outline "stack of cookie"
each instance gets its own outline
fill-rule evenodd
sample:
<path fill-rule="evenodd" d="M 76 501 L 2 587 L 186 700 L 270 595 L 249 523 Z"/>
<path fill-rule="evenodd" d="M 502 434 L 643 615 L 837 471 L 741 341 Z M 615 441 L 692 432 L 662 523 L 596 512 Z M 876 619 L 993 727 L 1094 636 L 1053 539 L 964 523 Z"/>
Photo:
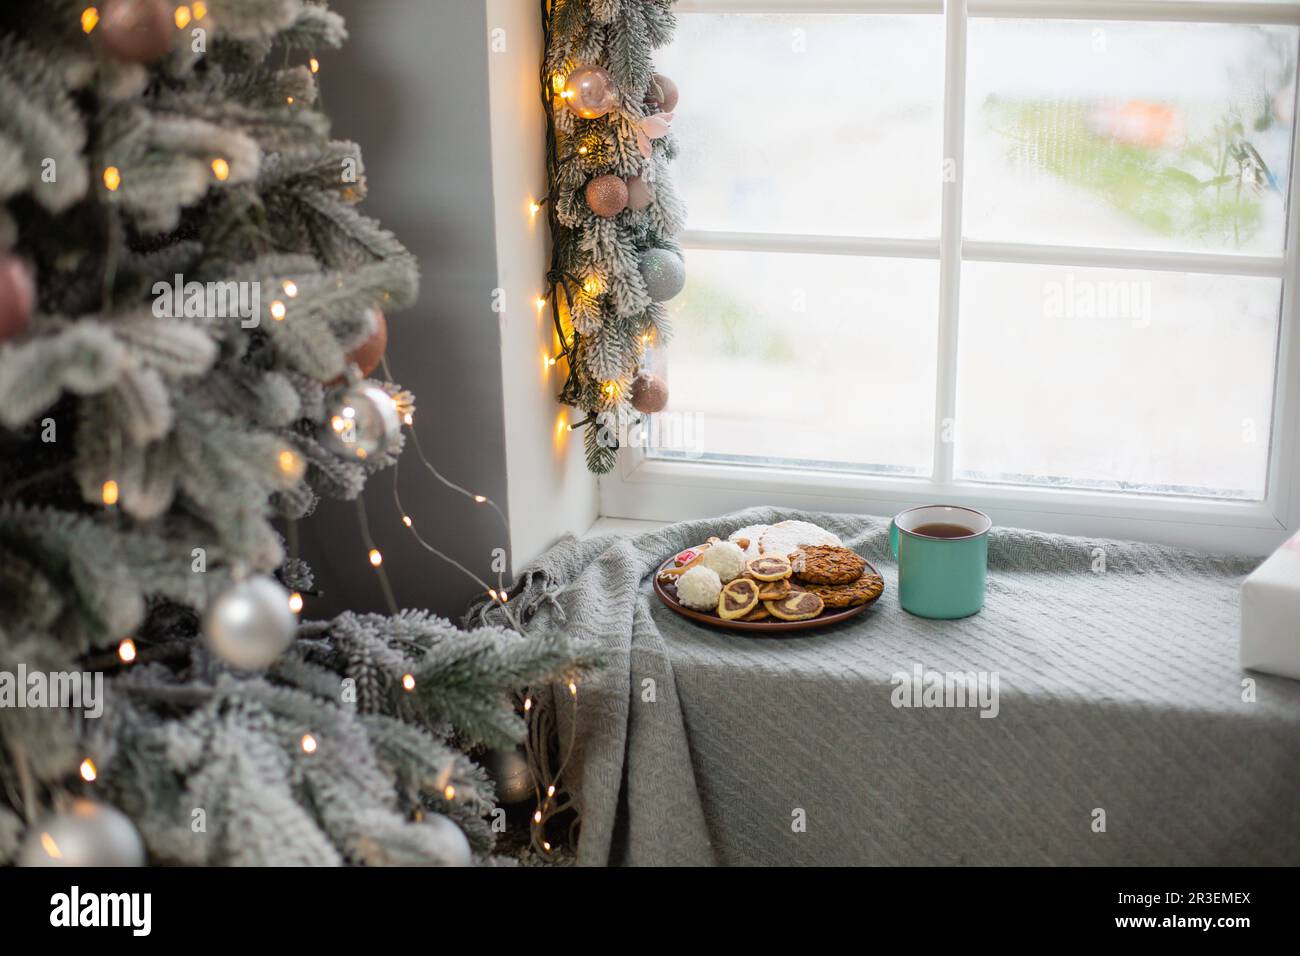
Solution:
<path fill-rule="evenodd" d="M 827 608 L 835 610 L 859 606 L 877 598 L 883 591 L 884 584 L 880 576 L 868 570 L 866 561 L 851 549 L 832 545 L 812 545 L 799 547 L 790 555 L 794 578 L 809 592 L 820 598 Z"/>

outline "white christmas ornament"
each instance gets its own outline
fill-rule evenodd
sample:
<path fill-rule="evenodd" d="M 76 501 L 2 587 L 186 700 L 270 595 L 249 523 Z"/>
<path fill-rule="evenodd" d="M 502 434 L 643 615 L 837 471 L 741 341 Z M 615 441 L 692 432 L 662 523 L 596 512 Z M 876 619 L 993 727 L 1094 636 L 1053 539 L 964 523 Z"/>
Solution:
<path fill-rule="evenodd" d="M 268 577 L 255 577 L 236 582 L 210 604 L 203 621 L 203 633 L 208 647 L 221 659 L 235 667 L 248 670 L 263 669 L 275 661 L 293 642 L 296 632 L 296 619 L 290 607 L 290 594 L 281 586 Z"/>
<path fill-rule="evenodd" d="M 362 383 L 345 388 L 331 403 L 322 437 L 323 443 L 337 454 L 349 458 L 364 459 L 388 450 L 400 434 L 401 421 L 393 398 L 381 388 L 372 384 Z"/>
<path fill-rule="evenodd" d="M 460 867 L 470 866 L 472 859 L 472 853 L 468 841 L 463 832 L 451 819 L 444 815 L 433 813 L 424 818 L 422 825 L 431 828 L 439 845 L 439 853 L 440 865 Z"/>
<path fill-rule="evenodd" d="M 482 766 L 487 770 L 494 783 L 498 803 L 505 805 L 513 805 L 527 801 L 535 795 L 533 777 L 522 747 L 514 750 L 492 751 L 485 755 L 481 762 Z"/>
<path fill-rule="evenodd" d="M 131 820 L 113 807 L 85 799 L 77 799 L 66 812 L 54 813 L 39 821 L 27 833 L 20 854 L 21 865 L 31 867 L 137 867 L 145 864 L 145 850 L 143 842 Z"/>

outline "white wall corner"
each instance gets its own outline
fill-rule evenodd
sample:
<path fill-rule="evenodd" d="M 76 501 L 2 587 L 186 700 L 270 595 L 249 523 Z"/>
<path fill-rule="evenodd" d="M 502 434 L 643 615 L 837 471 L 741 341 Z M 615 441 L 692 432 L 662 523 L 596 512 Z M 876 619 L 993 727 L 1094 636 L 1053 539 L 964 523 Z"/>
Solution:
<path fill-rule="evenodd" d="M 598 517 L 598 481 L 586 469 L 580 434 L 565 427 L 575 414 L 557 402 L 563 374 L 560 366 L 547 368 L 546 359 L 558 350 L 549 311 L 539 311 L 534 303 L 543 292 L 550 251 L 546 212 L 532 213 L 529 205 L 546 194 L 545 116 L 540 98 L 541 16 L 538 4 L 521 0 L 486 0 L 491 149 L 498 283 L 494 302 L 504 304 L 500 322 L 504 417 L 512 570 L 516 572 L 566 533 L 582 535 Z"/>

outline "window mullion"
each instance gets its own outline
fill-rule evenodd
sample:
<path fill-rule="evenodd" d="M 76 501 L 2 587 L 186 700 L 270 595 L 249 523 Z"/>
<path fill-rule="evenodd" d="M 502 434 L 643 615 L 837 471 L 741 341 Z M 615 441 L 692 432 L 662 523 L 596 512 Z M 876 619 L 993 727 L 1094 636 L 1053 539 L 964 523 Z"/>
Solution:
<path fill-rule="evenodd" d="M 945 13 L 945 34 L 944 144 L 941 182 L 943 191 L 940 242 L 940 275 L 933 476 L 936 482 L 947 483 L 953 479 L 953 445 L 956 408 L 957 347 L 961 265 L 962 201 L 964 174 L 964 142 L 967 14 L 965 0 L 948 0 Z"/>

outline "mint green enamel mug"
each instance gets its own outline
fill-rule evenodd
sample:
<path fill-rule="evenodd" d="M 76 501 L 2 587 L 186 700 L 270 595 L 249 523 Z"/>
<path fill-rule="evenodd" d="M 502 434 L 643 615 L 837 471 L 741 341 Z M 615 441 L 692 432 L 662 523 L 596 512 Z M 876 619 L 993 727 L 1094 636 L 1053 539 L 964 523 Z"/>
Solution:
<path fill-rule="evenodd" d="M 895 516 L 890 525 L 890 546 L 898 565 L 899 604 L 908 612 L 921 617 L 936 619 L 954 619 L 976 614 L 983 606 L 986 589 L 988 534 L 993 522 L 984 512 L 960 506 L 932 505 L 908 509 Z"/>

